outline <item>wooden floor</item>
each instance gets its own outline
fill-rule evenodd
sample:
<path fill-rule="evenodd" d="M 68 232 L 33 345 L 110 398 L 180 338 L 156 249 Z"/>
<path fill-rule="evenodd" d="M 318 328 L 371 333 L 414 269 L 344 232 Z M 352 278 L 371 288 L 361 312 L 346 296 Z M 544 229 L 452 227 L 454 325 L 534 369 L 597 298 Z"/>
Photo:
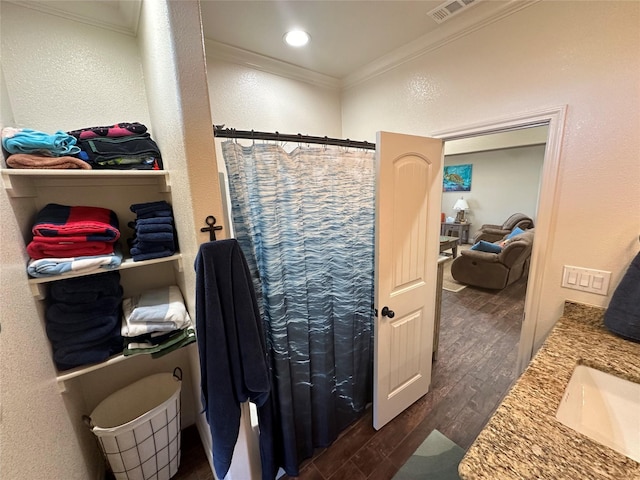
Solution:
<path fill-rule="evenodd" d="M 443 291 L 443 299 L 440 344 L 438 361 L 434 362 L 430 392 L 380 430 L 373 430 L 370 409 L 364 416 L 345 431 L 329 448 L 318 450 L 314 457 L 303 463 L 298 480 L 355 480 L 368 479 L 389 480 L 435 428 L 466 450 L 480 432 L 515 380 L 515 369 L 526 286 L 525 278 L 501 291 L 497 292 L 468 287 L 457 293 Z M 195 429 L 191 427 L 183 432 L 182 458 L 180 470 L 173 480 L 212 480 L 213 477 Z"/>

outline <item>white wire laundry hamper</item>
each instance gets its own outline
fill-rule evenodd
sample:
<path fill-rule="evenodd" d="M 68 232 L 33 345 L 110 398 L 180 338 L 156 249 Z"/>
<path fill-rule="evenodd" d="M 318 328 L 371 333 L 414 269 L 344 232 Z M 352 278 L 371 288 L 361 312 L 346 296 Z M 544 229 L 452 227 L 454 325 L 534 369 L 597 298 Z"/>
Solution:
<path fill-rule="evenodd" d="M 181 451 L 180 402 L 182 371 L 177 367 L 173 373 L 160 373 L 143 378 L 115 392 L 102 401 L 93 411 L 89 417 L 85 416 L 84 420 L 96 437 L 109 467 L 116 480 L 168 480 L 176 474 L 179 468 Z"/>

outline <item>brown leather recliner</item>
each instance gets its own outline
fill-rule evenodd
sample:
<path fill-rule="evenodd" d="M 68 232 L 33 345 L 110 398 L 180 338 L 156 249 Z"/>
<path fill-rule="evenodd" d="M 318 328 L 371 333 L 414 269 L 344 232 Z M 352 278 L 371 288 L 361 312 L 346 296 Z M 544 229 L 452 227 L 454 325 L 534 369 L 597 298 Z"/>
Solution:
<path fill-rule="evenodd" d="M 476 250 L 463 250 L 451 265 L 451 274 L 456 281 L 469 285 L 490 289 L 502 289 L 518 280 L 528 272 L 534 236 L 534 231 L 530 230 L 509 239 L 500 253 L 492 253 Z"/>
<path fill-rule="evenodd" d="M 484 224 L 480 228 L 475 234 L 473 240 L 474 244 L 482 240 L 489 242 L 495 242 L 501 239 L 517 227 L 523 230 L 531 229 L 534 228 L 534 223 L 532 219 L 524 214 L 520 213 L 515 213 L 508 218 L 502 225 Z"/>

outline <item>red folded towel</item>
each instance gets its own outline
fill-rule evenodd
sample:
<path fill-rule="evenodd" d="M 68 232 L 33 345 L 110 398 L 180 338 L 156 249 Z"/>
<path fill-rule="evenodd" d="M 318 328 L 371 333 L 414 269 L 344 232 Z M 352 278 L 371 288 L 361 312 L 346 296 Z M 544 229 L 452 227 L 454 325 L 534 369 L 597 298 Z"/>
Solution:
<path fill-rule="evenodd" d="M 50 237 L 77 237 L 66 240 L 75 242 L 82 241 L 107 242 L 115 242 L 120 236 L 118 217 L 112 210 L 99 207 L 77 206 L 68 206 L 56 204 L 47 204 L 38 214 L 32 229 L 33 236 Z"/>
<path fill-rule="evenodd" d="M 78 242 L 65 240 L 60 238 L 42 237 L 36 236 L 27 246 L 26 250 L 31 258 L 36 260 L 44 258 L 63 258 L 83 256 L 104 255 L 109 255 L 114 253 L 114 244 L 111 242 L 89 241 L 82 240 Z"/>

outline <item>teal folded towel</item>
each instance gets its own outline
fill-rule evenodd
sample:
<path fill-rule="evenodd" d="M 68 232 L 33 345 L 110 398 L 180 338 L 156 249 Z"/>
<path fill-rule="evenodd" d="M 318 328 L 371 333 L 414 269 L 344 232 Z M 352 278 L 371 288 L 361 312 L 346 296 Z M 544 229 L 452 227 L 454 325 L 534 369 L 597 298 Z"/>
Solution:
<path fill-rule="evenodd" d="M 26 128 L 22 129 L 7 127 L 2 130 L 2 145 L 6 151 L 12 154 L 23 153 L 33 153 L 44 152 L 54 156 L 73 155 L 79 153 L 80 149 L 76 144 L 77 140 L 72 136 L 62 131 L 58 131 L 51 135 L 44 132 Z"/>

